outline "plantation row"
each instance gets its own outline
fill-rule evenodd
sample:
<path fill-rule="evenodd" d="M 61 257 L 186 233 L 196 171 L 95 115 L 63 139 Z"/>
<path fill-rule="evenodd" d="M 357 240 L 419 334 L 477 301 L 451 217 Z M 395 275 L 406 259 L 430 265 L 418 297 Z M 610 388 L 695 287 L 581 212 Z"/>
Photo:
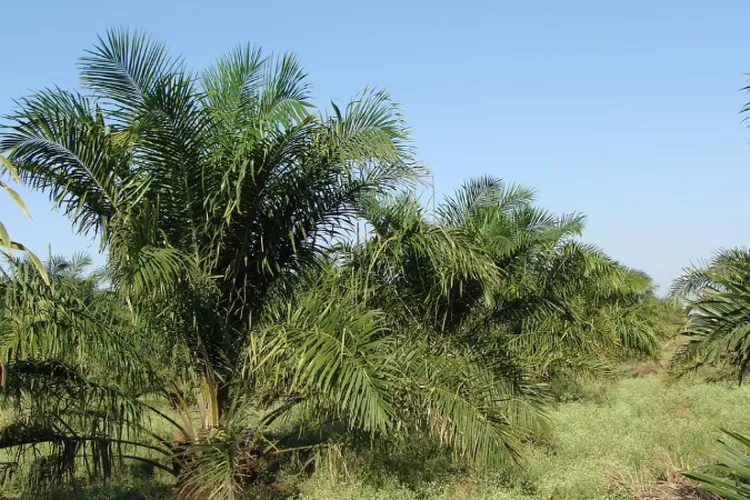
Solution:
<path fill-rule="evenodd" d="M 274 470 L 295 465 L 302 470 L 333 449 L 426 439 L 451 451 L 454 460 L 481 469 L 524 458 L 521 444 L 541 438 L 546 428 L 545 407 L 562 381 L 609 375 L 624 361 L 656 358 L 671 331 L 667 323 L 679 313 L 672 302 L 656 298 L 649 276 L 616 262 L 600 249 L 577 241 L 585 225 L 582 214 L 553 214 L 535 204 L 534 191 L 490 176 L 470 180 L 432 209 L 419 196 L 428 172 L 416 161 L 407 126 L 386 92 L 368 89 L 350 103 L 321 111 L 313 106 L 306 75 L 293 55 L 266 57 L 251 47 L 236 48 L 200 74 L 192 74 L 161 45 L 140 34 L 112 31 L 79 61 L 83 93 L 51 88 L 20 100 L 0 133 L 3 166 L 27 185 L 46 193 L 79 232 L 98 238 L 107 264 L 91 273 L 86 256 L 39 261 L 0 226 L 0 239 L 10 258 L 0 281 L 1 450 L 5 453 L 4 484 L 8 491 L 28 490 L 88 477 L 107 478 L 135 460 L 172 476 L 180 498 L 236 498 L 256 485 L 274 481 Z M 675 372 L 709 361 L 741 376 L 748 365 L 749 254 L 730 250 L 705 269 L 692 269 L 675 285 L 675 294 L 690 302 L 688 328 L 695 340 L 679 351 Z"/>

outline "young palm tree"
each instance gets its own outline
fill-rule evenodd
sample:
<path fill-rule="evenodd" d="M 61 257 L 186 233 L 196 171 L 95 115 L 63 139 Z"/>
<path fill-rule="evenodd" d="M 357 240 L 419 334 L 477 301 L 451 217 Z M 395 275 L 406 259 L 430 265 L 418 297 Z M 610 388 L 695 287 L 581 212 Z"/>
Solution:
<path fill-rule="evenodd" d="M 627 355 L 654 355 L 658 341 L 652 284 L 646 276 L 619 265 L 597 249 L 571 240 L 582 228 L 582 217 L 575 215 L 556 217 L 533 205 L 533 191 L 487 177 L 470 181 L 453 196 L 438 206 L 436 217 L 430 217 L 411 193 L 371 199 L 362 205 L 361 218 L 366 221 L 367 237 L 343 246 L 340 255 L 349 289 L 360 289 L 368 305 L 387 310 L 389 325 L 408 340 L 422 342 L 420 351 L 433 366 L 441 366 L 448 360 L 461 360 L 471 367 L 482 367 L 476 374 L 485 381 L 466 392 L 476 398 L 484 391 L 494 391 L 500 404 L 479 404 L 472 407 L 512 422 L 518 438 L 541 423 L 536 410 L 541 390 L 534 380 L 546 380 L 566 374 L 599 374 Z"/>
<path fill-rule="evenodd" d="M 598 373 L 625 355 L 655 355 L 658 345 L 654 295 L 650 279 L 643 274 L 623 267 L 596 248 L 573 241 L 583 228 L 583 216 L 574 214 L 557 217 L 534 205 L 534 193 L 530 189 L 506 184 L 497 178 L 485 177 L 471 180 L 437 208 L 437 220 L 429 223 L 417 201 L 409 196 L 367 203 L 362 216 L 370 223 L 374 237 L 362 243 L 359 250 L 351 253 L 366 263 L 370 281 L 381 285 L 380 297 L 398 296 L 392 302 L 405 304 L 403 315 L 391 315 L 403 322 L 416 315 L 418 324 L 429 325 L 437 332 L 471 347 L 473 353 L 483 352 L 482 366 L 494 366 L 507 376 L 511 366 L 523 365 L 539 378 L 547 379 L 563 372 Z"/>
<path fill-rule="evenodd" d="M 674 298 L 683 302 L 688 316 L 684 332 L 691 340 L 675 354 L 674 363 L 679 369 L 695 369 L 707 365 L 729 367 L 740 383 L 750 363 L 750 252 L 746 248 L 720 249 L 711 260 L 685 269 L 680 277 L 675 280 L 671 291 Z M 750 113 L 750 102 L 742 108 L 741 113 Z"/>
<path fill-rule="evenodd" d="M 33 450 L 42 451 L 43 458 L 37 460 L 28 478 L 31 484 L 41 485 L 51 481 L 72 478 L 75 471 L 75 458 L 78 453 L 87 454 L 90 467 L 102 474 L 110 474 L 116 447 L 128 440 L 124 431 L 137 431 L 137 421 L 142 411 L 132 394 L 149 389 L 149 376 L 144 371 L 137 346 L 145 339 L 140 339 L 118 297 L 102 286 L 99 276 L 82 274 L 91 261 L 83 256 L 76 256 L 71 260 L 52 258 L 44 269 L 50 279 L 48 285 L 30 262 L 10 258 L 0 279 L 0 392 L 4 401 L 11 400 L 13 405 L 2 405 L 8 420 L 0 430 L 0 449 L 16 450 L 16 463 L 23 463 L 34 455 Z"/>
<path fill-rule="evenodd" d="M 534 205 L 534 192 L 521 187 L 504 185 L 499 179 L 485 178 L 468 183 L 447 202 L 442 214 L 448 223 L 466 228 L 483 247 L 490 249 L 495 263 L 503 272 L 503 280 L 495 293 L 494 306 L 485 310 L 476 310 L 475 319 L 485 317 L 483 323 L 491 326 L 479 335 L 495 345 L 500 344 L 528 367 L 535 376 L 548 380 L 552 375 L 570 371 L 584 373 L 606 367 L 612 359 L 630 353 L 640 355 L 654 353 L 657 343 L 653 321 L 648 321 L 648 305 L 653 298 L 650 280 L 642 274 L 624 268 L 595 247 L 576 242 L 574 238 L 582 233 L 585 220 L 580 214 L 566 214 L 558 217 Z"/>
<path fill-rule="evenodd" d="M 458 450 L 475 449 L 483 459 L 502 458 L 499 449 L 505 448 L 514 453 L 514 444 L 538 430 L 544 422 L 538 389 L 527 381 L 514 361 L 503 356 L 502 351 L 495 351 L 490 362 L 468 343 L 457 335 L 462 323 L 455 309 L 463 302 L 472 302 L 478 308 L 492 302 L 494 290 L 501 278 L 501 273 L 487 250 L 476 244 L 462 228 L 446 226 L 426 218 L 423 208 L 411 193 L 403 193 L 397 196 L 369 200 L 361 206 L 361 215 L 369 231 L 368 237 L 342 246 L 342 278 L 347 289 L 360 290 L 361 299 L 369 306 L 388 311 L 388 326 L 399 334 L 396 352 L 404 360 L 401 365 L 422 390 L 409 394 L 396 394 L 403 408 L 427 408 L 430 418 L 421 421 L 423 430 L 438 431 L 443 439 L 460 439 Z M 446 415 L 451 426 L 446 428 L 442 417 Z M 404 405 L 403 399 L 419 402 Z"/>
<path fill-rule="evenodd" d="M 721 250 L 707 263 L 687 269 L 674 283 L 672 293 L 684 301 L 688 315 L 685 333 L 691 340 L 676 354 L 675 363 L 682 368 L 695 369 L 705 365 L 730 366 L 741 383 L 750 361 L 750 282 L 750 252 L 744 249 Z"/>
<path fill-rule="evenodd" d="M 7 375 L 4 394 L 18 402 L 33 401 L 38 417 L 29 428 L 21 419 L 1 431 L 0 448 L 51 450 L 52 473 L 73 475 L 84 457 L 96 457 L 94 472 L 108 473 L 116 456 L 146 461 L 177 476 L 183 497 L 235 498 L 267 460 L 294 447 L 279 431 L 283 418 L 293 427 L 324 427 L 334 421 L 374 436 L 405 431 L 417 423 L 469 458 L 489 462 L 506 455 L 516 436 L 510 414 L 519 405 L 506 402 L 502 379 L 482 368 L 455 346 L 401 334 L 360 288 L 344 288 L 339 265 L 325 257 L 331 244 L 346 237 L 367 201 L 419 180 L 423 171 L 415 164 L 405 123 L 386 93 L 369 89 L 343 108 L 333 104 L 330 116 L 314 111 L 305 75 L 293 55 L 265 58 L 259 50 L 240 46 L 200 75 L 191 74 L 159 44 L 142 35 L 113 30 L 82 58 L 79 67 L 85 93 L 51 89 L 21 100 L 0 135 L 0 147 L 28 185 L 45 192 L 80 232 L 98 236 L 108 259 L 104 281 L 91 290 L 54 281 L 55 295 L 42 294 L 20 273 L 6 277 L 8 296 L 0 320 L 9 333 L 3 352 Z M 427 236 L 452 254 L 434 254 L 442 267 L 443 296 L 464 278 L 496 280 L 497 271 L 486 264 L 480 274 L 474 266 L 485 262 L 482 251 L 456 252 L 454 232 L 436 229 Z M 173 427 L 173 436 L 161 434 L 148 424 L 155 418 Z"/>

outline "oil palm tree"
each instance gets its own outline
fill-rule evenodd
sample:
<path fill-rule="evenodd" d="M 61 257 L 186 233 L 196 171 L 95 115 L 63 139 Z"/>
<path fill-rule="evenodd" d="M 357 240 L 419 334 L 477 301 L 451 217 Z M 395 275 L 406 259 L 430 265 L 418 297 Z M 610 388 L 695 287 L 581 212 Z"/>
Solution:
<path fill-rule="evenodd" d="M 86 287 L 56 285 L 58 299 L 37 292 L 19 274 L 7 277 L 8 290 L 19 296 L 2 311 L 10 332 L 30 331 L 25 322 L 32 320 L 37 335 L 9 334 L 16 346 L 3 351 L 8 379 L 3 393 L 18 401 L 57 401 L 71 412 L 37 410 L 41 419 L 29 428 L 20 420 L 2 431 L 1 448 L 53 445 L 53 471 L 75 473 L 74 464 L 94 456 L 106 473 L 116 456 L 146 461 L 177 476 L 184 497 L 235 498 L 267 460 L 294 448 L 279 433 L 278 422 L 315 428 L 335 422 L 371 435 L 405 432 L 407 421 L 420 423 L 458 453 L 487 463 L 506 454 L 515 434 L 511 421 L 499 405 L 501 383 L 451 346 L 432 343 L 426 348 L 412 336 L 404 337 L 359 288 L 344 288 L 339 263 L 328 256 L 330 245 L 346 237 L 367 201 L 421 179 L 403 119 L 386 92 L 368 89 L 344 107 L 333 104 L 329 115 L 312 108 L 306 76 L 293 55 L 265 58 L 257 48 L 238 47 L 201 74 L 190 74 L 181 60 L 170 57 L 165 47 L 138 33 L 111 31 L 79 63 L 84 94 L 51 88 L 21 100 L 0 134 L 0 147 L 28 185 L 45 192 L 81 233 L 98 236 L 108 261 L 98 293 L 85 295 Z M 439 257 L 453 281 L 474 275 L 482 254 L 469 251 L 457 267 L 444 255 Z M 173 436 L 159 434 L 147 424 L 157 418 L 173 427 Z M 79 295 L 107 298 L 108 311 Z M 68 323 L 51 321 L 62 314 L 73 317 Z M 454 241 L 436 236 L 445 249 Z"/>
<path fill-rule="evenodd" d="M 463 326 L 458 314 L 467 315 L 467 310 L 458 311 L 459 307 L 485 307 L 492 303 L 495 290 L 501 279 L 501 272 L 486 249 L 477 244 L 463 228 L 448 226 L 429 218 L 413 193 L 403 192 L 395 196 L 371 198 L 361 205 L 360 216 L 366 228 L 358 240 L 341 245 L 337 254 L 342 262 L 342 277 L 348 290 L 360 290 L 361 299 L 369 306 L 388 311 L 387 321 L 390 328 L 399 333 L 394 353 L 402 357 L 402 368 L 423 390 L 396 394 L 403 408 L 428 408 L 427 415 L 441 418 L 416 419 L 422 424 L 421 429 L 428 432 L 439 429 L 442 439 L 460 437 L 464 442 L 458 450 L 475 449 L 486 459 L 513 456 L 516 443 L 544 427 L 541 395 L 537 387 L 529 383 L 514 361 L 495 351 L 490 362 L 456 333 Z M 449 412 L 451 427 L 446 427 L 442 416 Z M 503 447 L 511 453 L 497 453 Z"/>
<path fill-rule="evenodd" d="M 681 369 L 695 369 L 706 365 L 729 366 L 741 383 L 750 362 L 750 351 L 748 344 L 750 333 L 750 253 L 745 249 L 729 249 L 718 251 L 711 261 L 686 269 L 673 285 L 672 293 L 684 302 L 688 314 L 684 332 L 690 340 L 676 353 L 675 366 Z"/>
<path fill-rule="evenodd" d="M 87 95 L 54 89 L 21 100 L 5 129 L 0 144 L 28 184 L 49 194 L 58 207 L 72 219 L 78 230 L 100 236 L 103 249 L 107 251 L 112 283 L 134 303 L 145 294 L 156 301 L 190 301 L 196 288 L 215 295 L 214 312 L 221 318 L 204 318 L 196 328 L 188 327 L 193 318 L 175 317 L 177 329 L 217 372 L 240 351 L 248 325 L 259 311 L 275 279 L 296 272 L 315 257 L 326 238 L 337 235 L 360 195 L 384 190 L 417 174 L 410 155 L 406 128 L 384 92 L 368 91 L 331 117 L 311 115 L 306 77 L 292 54 L 270 59 L 248 46 L 236 49 L 199 76 L 187 73 L 182 62 L 169 57 L 164 46 L 135 33 L 112 32 L 81 60 L 80 71 Z"/>
<path fill-rule="evenodd" d="M 91 466 L 99 473 L 106 475 L 111 471 L 115 446 L 125 441 L 124 431 L 136 431 L 141 408 L 133 394 L 146 390 L 150 384 L 148 374 L 144 372 L 137 347 L 145 338 L 138 338 L 125 308 L 115 293 L 103 287 L 100 276 L 82 273 L 91 262 L 86 256 L 75 256 L 71 259 L 51 258 L 45 266 L 48 284 L 30 262 L 10 258 L 0 277 L 0 393 L 4 403 L 12 401 L 12 405 L 3 404 L 6 420 L 0 431 L 0 449 L 15 451 L 16 463 L 24 463 L 41 445 L 44 455 L 28 469 L 32 474 L 26 478 L 33 484 L 42 485 L 52 481 L 71 478 L 75 470 L 73 460 L 79 452 L 88 454 Z"/>
<path fill-rule="evenodd" d="M 642 273 L 627 269 L 595 247 L 574 241 L 583 229 L 584 219 L 579 213 L 556 216 L 534 204 L 534 191 L 488 176 L 467 181 L 464 186 L 437 207 L 434 220 L 430 220 L 412 194 L 390 199 L 372 200 L 363 206 L 363 217 L 370 225 L 373 237 L 362 241 L 358 249 L 346 252 L 361 260 L 353 263 L 367 269 L 368 279 L 380 285 L 379 298 L 406 305 L 400 317 L 397 308 L 389 307 L 394 320 L 429 325 L 435 331 L 487 355 L 481 364 L 506 369 L 521 362 L 536 375 L 548 379 L 553 372 L 570 371 L 598 373 L 626 355 L 654 355 L 658 346 L 658 331 L 654 309 L 657 303 L 650 279 Z"/>
<path fill-rule="evenodd" d="M 469 180 L 457 193 L 440 204 L 433 218 L 409 191 L 392 197 L 371 198 L 361 205 L 361 217 L 366 227 L 355 242 L 343 245 L 340 254 L 352 289 L 361 288 L 368 305 L 388 310 L 388 320 L 394 330 L 407 333 L 441 354 L 430 359 L 438 366 L 442 355 L 469 360 L 493 380 L 501 401 L 513 402 L 494 408 L 516 422 L 516 430 L 533 428 L 535 404 L 541 393 L 531 378 L 548 380 L 563 373 L 600 373 L 627 355 L 653 355 L 658 344 L 657 327 L 651 306 L 655 300 L 650 279 L 613 261 L 600 250 L 573 240 L 583 227 L 583 218 L 576 214 L 558 217 L 534 205 L 533 190 L 507 184 L 497 178 L 487 177 Z"/>
<path fill-rule="evenodd" d="M 750 361 L 750 252 L 744 247 L 718 250 L 711 260 L 684 269 L 683 274 L 674 281 L 670 295 L 684 303 L 687 314 L 687 321 L 683 331 L 691 340 L 675 353 L 674 363 L 678 373 L 708 365 L 728 367 L 741 383 Z M 741 113 L 750 113 L 750 102 L 741 109 Z"/>

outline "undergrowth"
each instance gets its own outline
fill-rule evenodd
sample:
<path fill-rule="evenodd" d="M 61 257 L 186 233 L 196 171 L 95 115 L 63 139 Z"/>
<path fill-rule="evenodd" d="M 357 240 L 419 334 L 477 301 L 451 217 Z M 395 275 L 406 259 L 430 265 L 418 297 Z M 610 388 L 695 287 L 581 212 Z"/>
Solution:
<path fill-rule="evenodd" d="M 691 499 L 708 498 L 682 479 L 676 470 L 706 464 L 717 440 L 719 426 L 745 433 L 750 427 L 750 389 L 723 383 L 707 383 L 695 380 L 670 381 L 662 374 L 649 374 L 610 382 L 591 382 L 571 392 L 572 396 L 550 408 L 551 432 L 545 439 L 526 445 L 524 462 L 520 468 L 509 464 L 504 470 L 480 474 L 453 460 L 444 452 L 418 440 L 405 443 L 363 447 L 357 452 L 332 453 L 311 478 L 281 474 L 277 485 L 253 491 L 249 497 L 272 500 L 287 498 L 310 500 L 378 499 L 387 500 L 564 500 Z M 118 483 L 50 494 L 49 499 L 123 500 L 168 498 L 168 487 L 135 471 Z"/>

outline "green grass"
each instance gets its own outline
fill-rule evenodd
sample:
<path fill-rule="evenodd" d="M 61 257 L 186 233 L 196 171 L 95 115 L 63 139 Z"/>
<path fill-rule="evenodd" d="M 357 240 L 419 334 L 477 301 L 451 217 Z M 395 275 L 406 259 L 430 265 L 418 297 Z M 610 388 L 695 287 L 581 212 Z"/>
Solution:
<path fill-rule="evenodd" d="M 343 484 L 320 479 L 303 485 L 301 499 L 328 500 L 352 498 L 413 499 L 522 500 L 539 500 L 558 499 L 571 500 L 630 499 L 657 495 L 670 481 L 674 487 L 682 480 L 673 472 L 680 468 L 707 463 L 721 427 L 742 431 L 750 429 L 750 389 L 685 380 L 677 383 L 667 383 L 661 375 L 650 375 L 642 378 L 623 379 L 611 384 L 592 384 L 587 387 L 582 400 L 560 404 L 551 410 L 552 433 L 546 442 L 528 447 L 524 473 L 513 472 L 467 479 L 454 477 L 435 484 L 427 484 L 417 491 L 400 486 L 396 480 L 376 490 L 360 481 Z"/>
<path fill-rule="evenodd" d="M 415 453 L 399 458 L 396 454 L 374 474 L 372 456 L 349 461 L 346 471 L 333 480 L 328 472 L 319 472 L 318 476 L 295 484 L 300 500 L 337 500 L 352 499 L 393 500 L 553 500 L 583 500 L 651 498 L 699 498 L 687 496 L 659 496 L 659 486 L 671 481 L 673 487 L 681 480 L 673 471 L 679 468 L 704 464 L 713 450 L 720 426 L 743 432 L 750 429 L 750 389 L 688 380 L 670 384 L 662 375 L 649 375 L 643 378 L 623 379 L 610 383 L 591 383 L 577 392 L 578 400 L 560 403 L 550 409 L 551 433 L 543 442 L 528 446 L 524 470 L 511 470 L 490 474 L 468 476 L 460 469 L 452 468 L 444 457 Z M 79 492 L 72 496 L 56 495 L 56 499 L 75 498 L 105 500 L 158 497 L 158 490 L 143 491 L 144 496 L 135 496 L 132 483 L 121 486 L 91 490 L 88 497 Z"/>
<path fill-rule="evenodd" d="M 629 493 L 643 486 L 667 479 L 670 471 L 678 468 L 703 464 L 714 448 L 719 426 L 743 431 L 750 427 L 750 389 L 685 381 L 668 385 L 659 374 L 638 379 L 623 379 L 610 388 L 601 387 L 600 402 L 585 401 L 560 405 L 552 414 L 554 430 L 549 450 L 532 449 L 528 472 L 539 491 L 535 498 L 596 499 L 633 497 Z"/>

